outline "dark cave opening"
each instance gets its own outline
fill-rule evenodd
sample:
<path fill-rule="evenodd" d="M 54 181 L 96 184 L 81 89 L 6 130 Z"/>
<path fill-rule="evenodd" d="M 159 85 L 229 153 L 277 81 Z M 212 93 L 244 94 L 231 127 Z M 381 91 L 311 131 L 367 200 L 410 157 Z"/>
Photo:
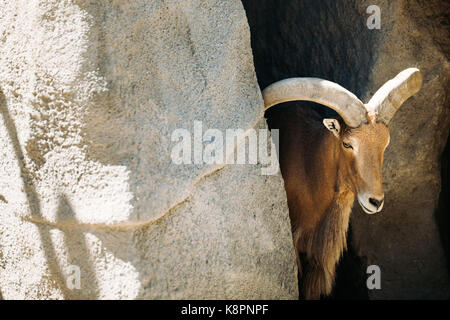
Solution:
<path fill-rule="evenodd" d="M 255 0 L 243 0 L 251 33 L 251 42 L 254 58 L 254 63 L 259 85 L 262 89 L 276 81 L 291 77 L 318 77 L 338 83 L 361 98 L 366 92 L 366 86 L 369 82 L 368 76 L 375 59 L 374 54 L 379 35 L 377 31 L 367 32 L 365 12 L 361 12 L 354 1 L 347 2 L 330 0 L 318 1 L 311 0 L 295 1 Z M 350 225 L 348 236 L 348 248 L 339 262 L 337 269 L 335 286 L 332 293 L 327 299 L 369 299 L 366 284 L 366 263 L 364 258 L 358 256 L 353 246 Z M 270 113 L 283 112 L 293 112 L 292 107 L 298 104 L 314 108 L 324 117 L 335 111 L 312 103 L 303 102 L 301 103 L 289 103 L 281 109 L 276 109 L 266 113 L 270 127 Z"/>
<path fill-rule="evenodd" d="M 439 197 L 438 207 L 435 213 L 435 217 L 436 221 L 439 231 L 442 244 L 446 259 L 447 269 L 450 275 L 450 218 L 449 214 L 450 210 L 450 201 L 449 197 L 450 193 L 450 168 L 449 168 L 450 150 L 449 141 L 447 137 L 447 142 L 441 158 L 441 191 Z"/>

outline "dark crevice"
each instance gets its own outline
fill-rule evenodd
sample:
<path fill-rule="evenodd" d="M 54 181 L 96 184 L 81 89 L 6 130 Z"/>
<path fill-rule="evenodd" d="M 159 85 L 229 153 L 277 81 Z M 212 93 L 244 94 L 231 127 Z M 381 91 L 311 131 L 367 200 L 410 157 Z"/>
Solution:
<path fill-rule="evenodd" d="M 367 92 L 370 72 L 374 63 L 379 31 L 366 28 L 367 16 L 362 8 L 359 8 L 357 2 L 328 0 L 319 1 L 311 0 L 292 1 L 262 0 L 243 0 L 251 33 L 251 41 L 257 78 L 261 89 L 276 81 L 291 77 L 317 77 L 336 82 L 354 93 L 362 99 Z M 337 268 L 336 285 L 329 299 L 368 299 L 366 284 L 366 263 L 354 250 L 350 232 L 349 232 L 348 247 Z M 304 102 L 286 103 L 282 108 L 276 108 L 265 114 L 270 128 L 280 128 L 280 143 L 283 143 L 283 130 L 280 118 L 295 117 L 296 109 L 300 106 L 314 109 L 321 118 L 337 115 L 333 110 L 316 104 Z"/>
<path fill-rule="evenodd" d="M 367 264 L 365 257 L 359 257 L 354 249 L 351 229 L 351 225 L 350 225 L 347 237 L 347 243 L 348 249 L 342 257 L 337 267 L 336 274 L 336 282 L 333 291 L 328 299 L 353 300 L 368 300 L 369 296 L 366 282 L 367 276 L 366 272 Z"/>
<path fill-rule="evenodd" d="M 351 2 L 327 0 L 319 1 L 310 0 L 294 1 L 256 0 L 243 0 L 251 32 L 251 40 L 254 57 L 254 62 L 259 84 L 262 89 L 274 82 L 289 77 L 319 77 L 338 83 L 359 96 L 366 92 L 366 86 L 369 82 L 370 69 L 374 62 L 374 54 L 379 33 L 375 30 L 369 30 L 366 26 L 366 16 Z"/>
<path fill-rule="evenodd" d="M 450 214 L 449 216 L 450 208 L 450 201 L 449 197 L 450 193 L 450 170 L 449 166 L 450 152 L 450 148 L 448 138 L 447 139 L 447 143 L 442 155 L 441 162 L 441 192 L 439 198 L 438 207 L 435 213 L 435 217 L 436 221 L 439 231 L 442 244 L 446 259 L 447 269 L 450 275 Z"/>

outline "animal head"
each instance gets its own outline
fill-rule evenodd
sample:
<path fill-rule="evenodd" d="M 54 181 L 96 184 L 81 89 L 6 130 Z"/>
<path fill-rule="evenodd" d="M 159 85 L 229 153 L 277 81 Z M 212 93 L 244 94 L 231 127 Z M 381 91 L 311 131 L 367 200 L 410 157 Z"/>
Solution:
<path fill-rule="evenodd" d="M 359 127 L 355 128 L 346 127 L 342 129 L 337 119 L 324 119 L 323 122 L 326 128 L 331 131 L 338 141 L 339 148 L 341 149 L 340 155 L 340 164 L 345 175 L 345 182 L 350 189 L 357 195 L 358 202 L 366 213 L 371 214 L 381 211 L 384 203 L 384 195 L 382 185 L 382 169 L 384 152 L 390 140 L 388 127 L 381 122 L 376 121 L 376 116 L 368 117 L 368 123 L 362 123 Z"/>
<path fill-rule="evenodd" d="M 382 169 L 384 152 L 390 140 L 388 125 L 395 113 L 406 100 L 419 91 L 422 83 L 422 74 L 417 68 L 410 68 L 401 72 L 394 78 L 385 83 L 375 94 L 367 104 L 362 103 L 354 94 L 337 84 L 326 80 L 314 78 L 291 78 L 274 83 L 264 90 L 263 94 L 266 110 L 275 105 L 284 102 L 300 100 L 311 101 L 325 105 L 333 109 L 340 115 L 344 122 L 342 125 L 337 119 L 324 119 L 323 123 L 337 141 L 340 149 L 340 165 L 345 175 L 345 184 L 357 195 L 357 199 L 362 208 L 366 213 L 371 214 L 381 211 L 384 203 L 384 194 L 382 184 Z"/>

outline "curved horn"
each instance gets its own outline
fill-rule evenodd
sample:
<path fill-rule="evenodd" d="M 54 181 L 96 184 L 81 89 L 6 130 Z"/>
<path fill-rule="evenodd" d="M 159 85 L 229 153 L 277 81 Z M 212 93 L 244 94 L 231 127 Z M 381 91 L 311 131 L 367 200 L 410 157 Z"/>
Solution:
<path fill-rule="evenodd" d="M 366 105 L 366 108 L 370 111 L 374 111 L 378 113 L 377 117 L 387 125 L 395 113 L 406 100 L 420 90 L 423 78 L 419 69 L 415 68 L 408 68 L 401 72 L 394 78 L 386 82 L 375 94 Z"/>
<path fill-rule="evenodd" d="M 263 96 L 266 110 L 275 105 L 280 103 L 299 100 L 304 100 L 319 103 L 334 109 L 343 119 L 348 126 L 353 127 L 358 127 L 361 123 L 366 121 L 366 110 L 363 103 L 352 93 L 334 82 L 316 78 L 289 78 L 272 84 L 263 90 Z"/>

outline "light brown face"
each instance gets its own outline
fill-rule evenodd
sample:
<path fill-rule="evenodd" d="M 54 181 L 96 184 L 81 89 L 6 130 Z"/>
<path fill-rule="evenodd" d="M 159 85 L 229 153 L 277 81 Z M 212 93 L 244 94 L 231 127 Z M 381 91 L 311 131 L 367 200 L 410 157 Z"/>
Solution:
<path fill-rule="evenodd" d="M 368 124 L 363 123 L 360 127 L 353 129 L 347 129 L 334 135 L 339 139 L 340 146 L 342 149 L 342 157 L 341 162 L 345 169 L 345 179 L 348 185 L 357 196 L 358 202 L 366 213 L 371 214 L 381 211 L 384 203 L 384 194 L 382 184 L 382 169 L 384 152 L 390 140 L 389 130 L 386 125 L 380 122 L 376 122 L 375 117 L 371 117 Z M 333 119 L 325 119 L 324 122 L 327 127 L 325 120 L 335 120 Z"/>

